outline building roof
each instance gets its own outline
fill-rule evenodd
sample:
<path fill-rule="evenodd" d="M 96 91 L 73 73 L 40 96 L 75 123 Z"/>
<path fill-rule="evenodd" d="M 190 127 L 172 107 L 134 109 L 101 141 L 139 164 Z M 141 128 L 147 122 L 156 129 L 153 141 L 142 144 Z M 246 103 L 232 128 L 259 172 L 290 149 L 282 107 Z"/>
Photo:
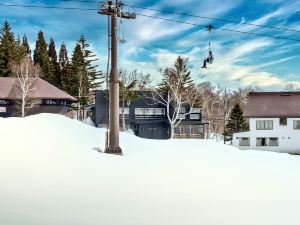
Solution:
<path fill-rule="evenodd" d="M 54 86 L 40 78 L 39 78 L 35 81 L 34 85 L 35 89 L 30 93 L 29 94 L 29 98 L 32 99 L 51 99 L 66 100 L 75 101 L 76 99 L 70 95 Z M 0 99 L 4 99 L 13 100 L 19 99 L 17 97 L 15 85 L 15 79 L 17 78 L 5 77 L 0 77 Z"/>
<path fill-rule="evenodd" d="M 250 92 L 248 102 L 247 102 L 244 114 L 245 117 L 261 117 L 259 118 L 266 117 L 300 117 L 300 92 Z"/>

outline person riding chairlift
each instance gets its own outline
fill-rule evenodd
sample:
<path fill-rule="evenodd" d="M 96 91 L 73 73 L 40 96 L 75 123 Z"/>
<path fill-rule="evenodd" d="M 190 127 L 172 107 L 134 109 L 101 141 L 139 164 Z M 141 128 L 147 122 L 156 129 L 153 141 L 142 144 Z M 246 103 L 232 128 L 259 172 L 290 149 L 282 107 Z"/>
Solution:
<path fill-rule="evenodd" d="M 214 60 L 214 58 L 213 54 L 211 50 L 211 30 L 214 28 L 212 27 L 214 26 L 210 25 L 206 28 L 208 28 L 209 36 L 208 52 L 208 57 L 204 59 L 203 64 L 204 65 L 200 68 L 207 68 L 207 63 L 212 64 Z"/>
<path fill-rule="evenodd" d="M 203 64 L 204 65 L 200 68 L 207 68 L 207 63 L 212 64 L 214 59 L 213 55 L 211 50 L 209 50 L 209 52 L 208 57 L 204 59 Z"/>

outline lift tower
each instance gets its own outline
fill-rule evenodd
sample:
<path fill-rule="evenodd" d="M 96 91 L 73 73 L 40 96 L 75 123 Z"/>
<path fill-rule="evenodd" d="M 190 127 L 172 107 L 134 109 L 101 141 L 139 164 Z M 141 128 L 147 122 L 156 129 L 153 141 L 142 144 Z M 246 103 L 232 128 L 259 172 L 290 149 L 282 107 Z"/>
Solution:
<path fill-rule="evenodd" d="M 104 15 L 110 16 L 111 18 L 111 68 L 109 78 L 109 133 L 108 146 L 105 150 L 106 153 L 115 154 L 122 154 L 122 150 L 119 144 L 119 76 L 117 64 L 117 17 L 128 19 L 136 19 L 136 13 L 123 12 L 123 5 L 124 5 L 121 1 L 115 0 L 115 2 L 108 0 L 107 2 L 103 2 L 99 3 L 98 13 Z"/>

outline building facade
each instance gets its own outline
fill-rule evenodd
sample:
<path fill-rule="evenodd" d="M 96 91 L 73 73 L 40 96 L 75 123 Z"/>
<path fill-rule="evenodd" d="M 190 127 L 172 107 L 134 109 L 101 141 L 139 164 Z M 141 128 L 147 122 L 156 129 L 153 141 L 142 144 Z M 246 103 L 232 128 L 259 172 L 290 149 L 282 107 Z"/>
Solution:
<path fill-rule="evenodd" d="M 135 135 L 143 138 L 156 139 L 168 139 L 170 136 L 170 127 L 166 113 L 166 107 L 160 103 L 156 103 L 152 98 L 152 92 L 148 91 L 138 91 L 136 95 L 140 96 L 128 106 L 124 107 L 125 125 L 127 129 L 131 129 Z M 194 108 L 191 114 L 186 116 L 175 129 L 175 138 L 204 138 L 205 127 L 207 123 L 202 122 L 202 120 L 200 108 Z M 105 91 L 96 91 L 95 106 L 90 115 L 97 127 L 105 127 L 108 120 L 108 98 Z M 120 108 L 120 125 L 122 128 L 122 108 Z M 190 108 L 186 107 L 182 107 L 181 113 L 185 113 Z"/>
<path fill-rule="evenodd" d="M 76 101 L 76 99 L 68 94 L 45 81 L 39 78 L 38 78 L 33 85 L 33 91 L 29 93 L 28 98 L 29 99 L 34 101 L 34 106 L 27 110 L 26 115 L 31 115 L 41 113 L 48 113 L 65 114 L 70 108 L 72 102 Z M 15 86 L 15 78 L 0 77 L 0 117 L 20 116 L 20 107 L 16 104 L 19 100 Z"/>
<path fill-rule="evenodd" d="M 249 118 L 249 125 L 250 131 L 246 132 L 235 133 L 233 136 L 233 145 L 241 149 L 249 149 L 271 151 L 289 153 L 300 153 L 300 92 L 254 92 L 249 94 L 249 99 L 245 111 L 244 116 Z"/>

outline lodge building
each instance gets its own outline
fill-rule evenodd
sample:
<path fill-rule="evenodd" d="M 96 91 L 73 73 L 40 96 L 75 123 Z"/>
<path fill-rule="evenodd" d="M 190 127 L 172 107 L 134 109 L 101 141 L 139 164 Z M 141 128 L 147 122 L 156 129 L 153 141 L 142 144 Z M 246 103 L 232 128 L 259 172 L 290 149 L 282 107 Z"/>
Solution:
<path fill-rule="evenodd" d="M 27 111 L 26 115 L 31 115 L 41 113 L 49 113 L 64 114 L 69 111 L 72 102 L 76 101 L 76 99 L 68 94 L 47 82 L 40 78 L 37 78 L 33 85 L 32 91 L 28 95 L 28 99 L 34 100 L 35 106 Z M 0 77 L 0 117 L 20 116 L 20 113 L 15 103 L 18 99 L 17 90 L 15 86 L 15 78 L 9 77 Z"/>
<path fill-rule="evenodd" d="M 130 105 L 125 107 L 124 110 L 126 126 L 133 131 L 135 135 L 143 138 L 156 139 L 168 139 L 170 136 L 170 125 L 166 113 L 166 106 L 156 102 L 151 98 L 153 93 L 150 91 L 137 91 L 138 98 L 136 100 L 132 101 Z M 203 139 L 207 128 L 208 123 L 203 122 L 200 108 L 193 108 L 191 114 L 186 116 L 174 130 L 175 138 L 192 138 Z M 91 117 L 96 125 L 99 127 L 105 127 L 108 119 L 108 101 L 107 92 L 103 91 L 96 91 L 95 98 L 95 105 L 91 113 Z M 181 115 L 187 112 L 191 109 L 187 106 L 181 108 Z M 120 107 L 120 126 L 122 126 L 122 110 Z"/>

